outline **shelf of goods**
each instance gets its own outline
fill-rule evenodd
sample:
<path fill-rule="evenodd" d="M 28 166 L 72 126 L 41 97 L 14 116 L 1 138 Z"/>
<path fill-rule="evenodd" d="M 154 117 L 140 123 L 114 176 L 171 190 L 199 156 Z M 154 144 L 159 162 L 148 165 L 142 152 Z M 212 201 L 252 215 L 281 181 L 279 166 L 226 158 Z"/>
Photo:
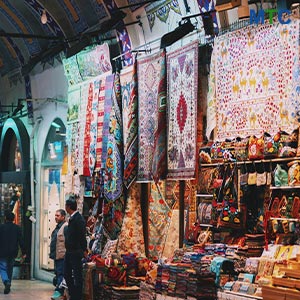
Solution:
<path fill-rule="evenodd" d="M 246 300 L 251 299 L 251 300 L 255 299 L 259 300 L 263 299 L 263 298 L 259 296 L 249 295 L 243 293 L 228 291 L 222 291 L 218 293 L 218 299 L 225 300 L 230 300 L 234 299 L 239 300 Z"/>

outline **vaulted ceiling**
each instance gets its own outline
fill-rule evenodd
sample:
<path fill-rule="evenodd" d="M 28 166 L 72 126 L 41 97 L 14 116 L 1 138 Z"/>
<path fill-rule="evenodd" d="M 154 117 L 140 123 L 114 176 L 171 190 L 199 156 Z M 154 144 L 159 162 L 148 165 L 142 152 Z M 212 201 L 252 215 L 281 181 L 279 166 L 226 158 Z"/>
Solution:
<path fill-rule="evenodd" d="M 77 47 L 74 51 L 78 50 L 80 47 L 90 43 L 92 39 L 110 39 L 114 37 L 112 30 L 118 22 L 123 22 L 124 17 L 131 12 L 134 4 L 141 6 L 154 1 L 132 0 L 123 0 L 118 1 L 110 0 L 0 0 L 0 75 L 2 76 L 15 71 L 27 75 L 37 63 L 53 59 L 59 52 L 68 50 Z M 41 23 L 41 16 L 45 10 L 47 17 L 46 25 Z M 123 9 L 118 9 L 121 7 L 125 8 L 126 14 Z"/>

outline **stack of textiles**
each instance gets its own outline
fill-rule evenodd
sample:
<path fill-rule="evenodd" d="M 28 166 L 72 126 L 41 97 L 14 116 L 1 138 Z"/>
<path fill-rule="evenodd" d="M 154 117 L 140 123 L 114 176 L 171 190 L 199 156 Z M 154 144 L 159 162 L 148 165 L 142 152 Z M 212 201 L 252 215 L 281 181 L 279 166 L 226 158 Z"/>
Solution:
<path fill-rule="evenodd" d="M 127 285 L 130 286 L 140 286 L 140 283 L 144 281 L 145 281 L 145 277 L 137 277 L 129 275 L 127 281 Z"/>
<path fill-rule="evenodd" d="M 106 299 L 104 300 L 109 300 L 113 299 L 111 297 L 112 292 L 110 291 L 112 290 L 111 286 L 103 285 L 102 284 L 98 286 L 98 290 L 96 294 L 95 292 L 95 300 L 101 300 Z"/>
<path fill-rule="evenodd" d="M 239 255 L 250 257 L 260 257 L 264 249 L 265 243 L 265 239 L 264 234 L 246 234 L 245 237 L 245 247 L 239 248 L 236 253 Z"/>
<path fill-rule="evenodd" d="M 156 295 L 155 291 L 154 286 L 145 282 L 141 282 L 140 285 L 140 289 L 139 300 L 154 300 L 156 299 Z"/>
<path fill-rule="evenodd" d="M 215 284 L 215 274 L 211 272 L 209 272 L 205 273 L 197 274 L 198 283 L 197 284 L 197 291 L 196 295 L 197 299 L 206 300 L 213 300 L 217 299 L 217 288 Z"/>
<path fill-rule="evenodd" d="M 135 300 L 139 299 L 139 294 L 140 288 L 136 286 L 126 287 L 119 287 L 115 286 L 113 287 L 112 288 L 112 295 L 111 300 Z M 104 299 L 106 299 L 105 297 Z"/>
<path fill-rule="evenodd" d="M 176 283 L 176 296 L 179 298 L 184 298 L 186 297 L 187 289 L 187 285 L 189 278 L 189 274 L 186 269 L 187 268 L 178 268 Z"/>
<path fill-rule="evenodd" d="M 162 270 L 161 277 L 161 291 L 163 294 L 167 294 L 168 290 L 169 281 L 170 277 L 170 271 L 168 265 L 164 265 Z"/>
<path fill-rule="evenodd" d="M 169 277 L 168 288 L 168 292 L 167 294 L 171 296 L 175 296 L 176 283 L 177 275 L 177 266 L 172 264 L 169 267 Z"/>
<path fill-rule="evenodd" d="M 189 296 L 193 296 L 197 294 L 197 291 L 198 277 L 195 270 L 189 270 L 187 271 L 188 275 L 187 288 L 186 286 L 187 291 L 187 295 Z"/>

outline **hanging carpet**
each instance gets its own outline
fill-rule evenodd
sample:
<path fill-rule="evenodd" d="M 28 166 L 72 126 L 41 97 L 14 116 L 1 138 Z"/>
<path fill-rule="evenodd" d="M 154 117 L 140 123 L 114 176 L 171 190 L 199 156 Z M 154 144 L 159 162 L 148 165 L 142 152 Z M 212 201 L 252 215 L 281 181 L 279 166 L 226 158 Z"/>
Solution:
<path fill-rule="evenodd" d="M 165 51 L 161 53 L 160 60 L 161 68 L 160 66 L 159 82 L 157 94 L 157 99 L 156 118 L 155 116 L 156 122 L 154 130 L 154 134 L 152 164 L 152 172 L 153 180 L 157 183 L 159 179 L 165 179 L 167 172 L 167 122 L 166 111 L 167 105 L 166 101 L 167 93 L 167 88 L 166 65 L 166 56 Z"/>
<path fill-rule="evenodd" d="M 149 258 L 152 260 L 156 260 L 162 256 L 162 253 L 165 242 L 166 236 L 171 219 L 172 211 L 172 207 L 169 206 L 166 200 L 166 195 L 165 188 L 166 190 L 166 185 L 165 181 L 160 181 L 156 184 L 151 182 L 150 188 L 148 220 L 149 232 L 149 248 L 148 246 L 149 254 Z"/>
<path fill-rule="evenodd" d="M 197 124 L 197 102 L 198 80 L 198 40 L 167 55 L 168 77 L 168 178 L 180 180 L 189 179 L 193 178 L 195 174 L 196 162 L 196 146 Z"/>
<path fill-rule="evenodd" d="M 137 90 L 137 80 L 136 61 L 134 65 L 123 70 L 122 70 L 120 78 L 122 99 L 123 130 L 124 144 L 124 184 L 128 189 L 137 176 L 138 154 L 138 141 L 137 137 L 138 133 L 138 118 L 137 113 L 138 113 Z"/>
<path fill-rule="evenodd" d="M 117 238 L 122 226 L 125 207 L 125 202 L 123 192 L 123 166 L 122 162 L 123 152 L 122 127 L 122 119 L 119 106 L 121 102 L 120 83 L 120 78 L 118 74 L 108 77 L 108 82 L 114 83 L 111 91 L 108 91 L 105 101 L 105 114 L 103 128 L 106 133 L 108 128 L 107 140 L 105 139 L 103 152 L 104 156 L 102 157 L 104 169 L 104 193 L 103 214 L 102 225 L 103 223 L 103 228 L 107 236 L 111 239 L 115 239 Z M 111 106 L 110 109 L 106 106 Z"/>
<path fill-rule="evenodd" d="M 160 70 L 162 66 L 161 61 L 165 56 L 159 53 L 155 55 L 138 60 L 137 64 L 139 105 L 138 106 L 138 113 L 139 117 L 138 122 L 138 126 L 139 130 L 138 135 L 138 144 L 139 148 L 138 155 L 138 169 L 137 180 L 144 181 L 148 181 L 152 180 L 152 165 L 154 150 L 154 134 L 158 108 L 157 100 L 160 76 Z"/>
<path fill-rule="evenodd" d="M 124 219 L 121 232 L 119 238 L 117 249 L 118 254 L 134 253 L 138 256 L 145 257 L 145 248 L 143 230 L 142 218 L 142 214 L 140 202 L 141 194 L 141 186 L 137 183 L 133 183 L 129 189 Z"/>

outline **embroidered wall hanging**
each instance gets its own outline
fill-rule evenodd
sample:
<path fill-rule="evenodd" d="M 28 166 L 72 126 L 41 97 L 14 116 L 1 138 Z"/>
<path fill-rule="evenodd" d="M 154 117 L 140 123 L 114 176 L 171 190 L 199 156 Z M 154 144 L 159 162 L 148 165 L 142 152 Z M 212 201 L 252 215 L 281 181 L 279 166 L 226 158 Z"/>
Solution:
<path fill-rule="evenodd" d="M 98 99 L 98 108 L 97 125 L 97 129 L 96 150 L 96 158 L 95 171 L 99 171 L 101 168 L 102 147 L 102 141 L 103 135 L 102 137 L 103 125 L 104 109 L 105 89 L 106 79 L 107 75 L 102 75 L 101 78 L 101 83 L 99 88 Z"/>
<path fill-rule="evenodd" d="M 121 95 L 120 77 L 117 73 L 114 78 L 114 86 L 111 95 L 111 101 L 107 101 L 106 104 L 111 103 L 110 117 L 106 116 L 103 122 L 109 122 L 109 126 L 107 144 L 105 142 L 104 181 L 104 192 L 103 215 L 103 221 L 102 219 L 103 228 L 107 235 L 112 239 L 117 238 L 122 226 L 125 207 L 125 202 L 123 192 L 123 151 L 122 128 L 122 119 L 120 111 Z M 103 127 L 105 129 L 107 125 L 105 123 Z M 105 111 L 108 113 L 109 109 Z"/>
<path fill-rule="evenodd" d="M 148 219 L 149 229 L 149 244 L 148 248 L 149 252 L 149 259 L 156 260 L 162 256 L 163 246 L 165 242 L 166 236 L 171 219 L 171 214 L 172 210 L 166 201 L 165 185 L 165 181 L 160 181 L 156 184 L 152 182 L 150 186 L 149 205 L 149 215 Z"/>
<path fill-rule="evenodd" d="M 164 1 L 160 1 L 147 5 L 145 8 L 146 13 L 151 31 L 155 23 L 155 19 L 156 17 L 161 21 L 165 23 L 166 23 L 167 20 L 169 16 L 170 10 L 172 10 L 176 13 L 180 15 L 181 15 L 181 12 L 178 0 L 162 0 Z"/>
<path fill-rule="evenodd" d="M 80 175 L 84 174 L 83 173 L 83 169 L 84 147 L 85 128 L 86 122 L 86 111 L 88 99 L 89 88 L 89 84 L 88 83 L 81 86 L 80 105 L 78 118 L 79 122 L 78 127 L 78 132 L 76 140 L 76 152 L 77 150 L 75 165 L 77 169 L 77 173 Z"/>
<path fill-rule="evenodd" d="M 69 86 L 75 85 L 79 83 L 95 77 L 105 73 L 112 73 L 112 67 L 110 61 L 110 54 L 108 44 L 104 43 L 106 44 L 98 45 L 95 47 L 91 47 L 84 51 L 79 52 L 78 54 L 71 57 L 63 60 L 64 71 L 68 81 Z"/>
<path fill-rule="evenodd" d="M 138 114 L 137 91 L 137 78 L 136 63 L 132 66 L 122 70 L 120 77 L 122 100 L 123 129 L 124 145 L 124 184 L 128 189 L 131 184 L 136 178 L 137 174 L 138 156 L 138 141 L 137 137 L 138 133 L 138 119 L 137 112 Z"/>
<path fill-rule="evenodd" d="M 68 93 L 68 102 L 67 121 L 68 123 L 78 121 L 78 117 L 80 102 L 80 96 L 81 90 L 80 85 L 76 85 L 69 88 Z"/>
<path fill-rule="evenodd" d="M 129 194 L 127 200 L 126 208 L 121 232 L 118 239 L 119 240 L 117 250 L 118 254 L 123 254 L 134 253 L 138 256 L 145 257 L 145 248 L 143 231 L 142 216 L 140 201 L 141 195 L 140 184 L 133 183 L 129 190 Z"/>
<path fill-rule="evenodd" d="M 157 103 L 156 118 L 156 122 L 154 130 L 154 144 L 152 168 L 152 175 L 155 182 L 157 183 L 159 179 L 165 179 L 167 174 L 167 122 L 166 111 L 167 105 L 166 101 L 167 97 L 167 87 L 166 64 L 166 55 L 164 50 L 161 54 L 160 65 L 161 63 L 159 78 L 159 82 L 157 94 Z"/>
<path fill-rule="evenodd" d="M 83 80 L 87 80 L 105 73 L 113 71 L 111 66 L 110 57 L 109 47 L 106 43 L 84 51 L 80 51 L 77 55 L 77 60 L 79 71 Z"/>
<path fill-rule="evenodd" d="M 197 120 L 197 101 L 198 79 L 198 40 L 167 55 L 168 77 L 168 178 L 177 179 L 189 179 L 194 177 L 196 164 L 196 150 Z"/>
<path fill-rule="evenodd" d="M 164 57 L 159 54 L 138 60 L 137 64 L 138 82 L 138 92 L 139 98 L 138 113 L 139 117 L 138 122 L 138 144 L 139 148 L 138 155 L 138 169 L 137 180 L 152 180 L 152 165 L 154 150 L 154 135 L 157 113 L 157 102 L 159 82 L 160 78 L 161 60 Z"/>
<path fill-rule="evenodd" d="M 299 59 L 299 20 L 292 20 L 290 24 L 277 24 L 252 25 L 216 38 L 212 56 L 207 109 L 207 138 L 215 128 L 215 139 L 222 140 L 239 136 L 244 137 L 251 135 L 259 135 L 265 131 L 271 134 L 275 134 L 279 128 L 290 133 L 298 124 L 296 113 L 299 109 L 300 84 Z"/>

